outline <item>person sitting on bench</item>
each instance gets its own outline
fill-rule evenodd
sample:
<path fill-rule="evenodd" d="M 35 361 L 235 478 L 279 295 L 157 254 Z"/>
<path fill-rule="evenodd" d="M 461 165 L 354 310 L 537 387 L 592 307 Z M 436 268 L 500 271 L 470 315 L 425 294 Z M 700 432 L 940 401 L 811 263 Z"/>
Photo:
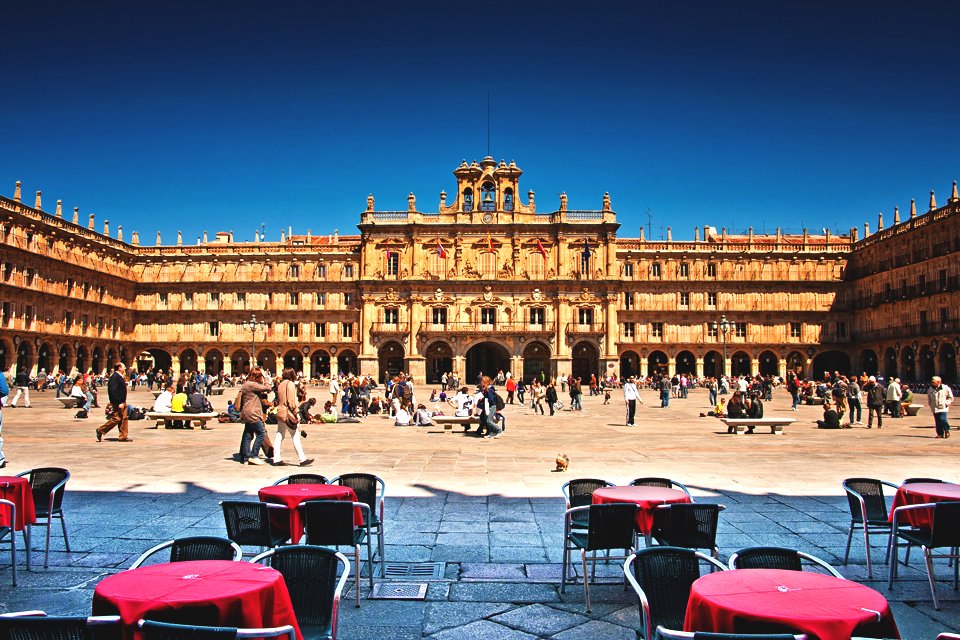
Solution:
<path fill-rule="evenodd" d="M 81 408 L 88 413 L 90 409 L 90 402 L 86 393 L 84 392 L 82 384 L 82 376 L 78 376 L 73 380 L 73 384 L 68 397 L 75 399 L 77 409 Z"/>
<path fill-rule="evenodd" d="M 160 413 L 168 413 L 172 412 L 174 386 L 170 383 L 159 395 L 156 399 L 152 409 L 153 412 Z M 165 419 L 164 424 L 164 428 L 171 428 L 171 421 Z"/>
<path fill-rule="evenodd" d="M 816 421 L 819 429 L 840 429 L 841 427 L 838 411 L 837 413 L 829 399 L 824 402 L 824 419 Z"/>

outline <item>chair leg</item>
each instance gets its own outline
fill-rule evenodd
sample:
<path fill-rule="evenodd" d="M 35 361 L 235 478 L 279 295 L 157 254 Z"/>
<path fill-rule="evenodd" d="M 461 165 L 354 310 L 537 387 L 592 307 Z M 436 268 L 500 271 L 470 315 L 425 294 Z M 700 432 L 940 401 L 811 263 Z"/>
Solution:
<path fill-rule="evenodd" d="M 52 524 L 52 519 L 53 515 L 49 514 L 47 518 L 46 525 L 46 531 L 44 563 L 44 569 L 48 568 L 49 564 L 49 555 L 51 534 Z"/>
<path fill-rule="evenodd" d="M 853 530 L 854 526 L 852 521 L 849 529 L 844 559 L 843 564 L 845 567 L 848 563 L 849 553 L 850 552 L 853 534 Z"/>
<path fill-rule="evenodd" d="M 29 572 L 31 568 L 32 530 L 32 525 L 25 525 L 23 532 L 25 545 L 26 561 L 26 567 Z"/>
<path fill-rule="evenodd" d="M 367 553 L 368 559 L 367 563 L 368 567 L 368 571 L 369 587 L 372 592 L 374 586 L 373 573 L 374 572 L 373 565 L 373 560 L 371 538 L 372 536 L 367 535 Z"/>
<path fill-rule="evenodd" d="M 931 554 L 931 550 L 924 546 L 922 549 L 927 570 L 929 583 L 931 590 L 935 610 L 940 610 L 940 606 L 936 589 L 934 570 Z"/>
<path fill-rule="evenodd" d="M 68 553 L 71 551 L 69 541 L 64 515 L 61 510 L 59 514 L 59 519 L 60 519 L 64 537 L 65 544 L 65 548 Z"/>
<path fill-rule="evenodd" d="M 581 551 L 581 556 L 583 572 L 584 593 L 587 613 L 591 613 L 591 607 L 589 589 L 589 581 L 587 577 L 587 551 L 583 548 Z"/>
<path fill-rule="evenodd" d="M 354 548 L 355 564 L 356 606 L 358 609 L 360 606 L 360 583 L 361 579 L 360 558 L 360 546 L 358 543 Z"/>
<path fill-rule="evenodd" d="M 892 534 L 891 539 L 891 553 L 889 567 L 888 589 L 892 589 L 894 578 L 896 577 L 898 558 L 897 540 Z"/>
<path fill-rule="evenodd" d="M 16 541 L 15 532 L 11 530 L 11 538 L 10 542 L 11 546 L 11 560 L 12 582 L 12 586 L 15 587 L 17 586 L 17 574 L 16 551 Z"/>
<path fill-rule="evenodd" d="M 597 554 L 594 550 L 591 554 L 591 580 L 596 582 L 596 576 Z M 609 556 L 609 550 L 605 553 Z"/>
<path fill-rule="evenodd" d="M 562 570 L 560 590 L 561 594 L 565 593 L 565 586 L 567 581 L 567 577 L 569 557 L 569 547 L 567 542 L 565 540 L 562 557 Z"/>
<path fill-rule="evenodd" d="M 872 566 L 871 553 L 869 541 L 869 535 L 868 526 L 864 523 L 863 531 L 864 533 L 864 537 L 865 551 L 867 563 L 868 574 L 868 578 L 872 580 Z"/>

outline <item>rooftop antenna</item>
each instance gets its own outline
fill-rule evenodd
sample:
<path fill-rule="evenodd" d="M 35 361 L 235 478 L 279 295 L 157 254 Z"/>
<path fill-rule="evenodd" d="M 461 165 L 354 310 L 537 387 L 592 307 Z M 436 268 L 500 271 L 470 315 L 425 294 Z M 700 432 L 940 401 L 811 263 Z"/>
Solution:
<path fill-rule="evenodd" d="M 490 142 L 491 138 L 490 114 L 491 110 L 490 91 L 488 89 L 487 96 L 487 156 L 491 156 L 491 146 Z"/>
<path fill-rule="evenodd" d="M 652 238 L 652 211 L 650 207 L 647 207 L 646 211 L 646 215 L 648 219 L 647 226 L 647 235 Z"/>

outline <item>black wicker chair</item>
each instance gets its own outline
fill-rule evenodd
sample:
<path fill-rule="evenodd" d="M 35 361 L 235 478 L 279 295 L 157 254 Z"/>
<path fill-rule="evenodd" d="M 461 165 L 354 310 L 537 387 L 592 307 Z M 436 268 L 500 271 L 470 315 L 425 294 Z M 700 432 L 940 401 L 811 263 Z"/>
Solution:
<path fill-rule="evenodd" d="M 138 624 L 144 640 L 227 640 L 284 637 L 290 640 L 296 640 L 296 633 L 292 625 L 270 628 L 259 628 L 241 629 L 230 627 L 211 627 L 177 624 L 144 620 L 140 620 Z"/>
<path fill-rule="evenodd" d="M 96 640 L 103 631 L 103 637 L 113 636 L 120 637 L 120 616 L 48 616 L 42 611 L 24 611 L 0 615 L 0 640 Z"/>
<path fill-rule="evenodd" d="M 566 500 L 566 506 L 567 510 L 577 507 L 588 506 L 592 504 L 592 494 L 597 489 L 610 486 L 616 486 L 612 483 L 601 479 L 583 478 L 572 480 L 564 484 L 561 489 Z M 574 513 L 572 519 L 572 529 L 587 529 L 588 513 L 582 510 Z"/>
<path fill-rule="evenodd" d="M 624 574 L 638 596 L 643 637 L 647 640 L 654 640 L 653 632 L 660 624 L 669 629 L 682 629 L 692 583 L 701 576 L 700 561 L 706 561 L 713 569 L 726 570 L 724 565 L 711 557 L 691 549 L 665 546 L 658 546 L 641 550 L 627 559 L 623 565 Z"/>
<path fill-rule="evenodd" d="M 854 531 L 858 527 L 863 530 L 868 573 L 868 578 L 872 580 L 872 565 L 870 543 L 869 537 L 871 533 L 881 533 L 890 536 L 890 524 L 888 518 L 888 509 L 883 487 L 898 488 L 896 484 L 871 478 L 848 478 L 842 484 L 847 496 L 851 519 L 843 564 L 847 565 Z M 890 548 L 890 541 L 888 537 L 886 557 L 889 558 Z"/>
<path fill-rule="evenodd" d="M 688 488 L 684 485 L 668 478 L 656 477 L 639 477 L 641 478 L 636 478 L 629 483 L 629 486 L 643 486 L 669 488 L 676 488 L 685 492 L 692 500 L 692 496 Z"/>
<path fill-rule="evenodd" d="M 960 526 L 960 502 L 951 502 L 929 503 L 897 507 L 894 511 L 891 526 L 893 541 L 888 588 L 892 588 L 894 579 L 898 573 L 898 542 L 901 538 L 910 545 L 920 545 L 924 557 L 935 610 L 941 610 L 937 592 L 933 564 L 934 558 L 948 558 L 952 561 L 954 573 L 954 590 L 960 586 Z M 932 511 L 932 520 L 930 529 L 900 528 L 901 515 L 907 512 L 921 509 L 928 509 Z M 947 548 L 948 552 L 944 554 L 934 554 L 933 550 Z"/>
<path fill-rule="evenodd" d="M 9 526 L 0 526 L 0 543 L 9 537 L 11 560 L 12 582 L 13 587 L 17 586 L 16 540 L 16 532 L 14 526 L 16 519 L 16 505 L 11 501 L 0 499 L 0 512 L 5 512 Z M 27 554 L 29 558 L 29 550 Z"/>
<path fill-rule="evenodd" d="M 151 548 L 146 551 L 131 565 L 130 569 L 134 569 L 142 565 L 149 558 L 164 549 L 170 549 L 168 562 L 179 562 L 201 560 L 228 560 L 238 561 L 242 559 L 243 552 L 239 545 L 227 539 L 209 536 L 199 536 L 181 538 L 167 541 Z"/>
<path fill-rule="evenodd" d="M 381 564 L 385 563 L 384 503 L 386 487 L 385 482 L 376 475 L 363 473 L 351 473 L 340 475 L 331 479 L 329 483 L 348 487 L 354 490 L 358 500 L 369 506 L 370 532 L 376 535 L 378 540 L 378 553 Z"/>
<path fill-rule="evenodd" d="M 271 548 L 281 545 L 289 538 L 285 532 L 274 532 L 271 526 L 271 511 L 282 510 L 286 515 L 287 507 L 262 502 L 242 501 L 221 501 L 221 506 L 223 510 L 228 539 L 242 546 L 257 546 L 263 548 Z"/>
<path fill-rule="evenodd" d="M 16 475 L 23 477 L 28 477 L 32 491 L 36 517 L 45 519 L 44 523 L 36 525 L 46 527 L 46 534 L 44 568 L 49 567 L 49 556 L 52 518 L 60 519 L 66 552 L 70 552 L 70 546 L 62 506 L 66 483 L 70 478 L 70 473 L 67 469 L 51 467 L 33 469 Z M 30 548 L 27 551 L 29 560 Z"/>
<path fill-rule="evenodd" d="M 716 543 L 719 513 L 726 508 L 722 505 L 712 504 L 691 504 L 679 503 L 659 506 L 655 513 L 654 527 L 652 533 L 654 539 L 661 545 L 698 549 L 708 549 L 715 559 L 720 556 Z"/>
<path fill-rule="evenodd" d="M 277 547 L 254 558 L 252 562 L 266 562 L 283 575 L 302 634 L 306 640 L 336 640 L 338 609 L 343 589 L 350 572 L 350 563 L 343 554 L 320 546 L 302 545 Z M 337 576 L 341 564 L 342 569 Z"/>
<path fill-rule="evenodd" d="M 283 484 L 330 484 L 329 480 L 322 475 L 305 473 L 303 474 L 295 474 L 283 477 L 274 482 L 272 486 L 277 486 Z"/>
<path fill-rule="evenodd" d="M 373 575 L 373 561 L 369 523 L 370 519 L 370 509 L 367 503 L 331 500 L 316 500 L 301 503 L 300 507 L 303 513 L 303 519 L 305 526 L 306 544 L 324 546 L 348 546 L 353 550 L 355 567 L 356 607 L 360 607 L 360 586 L 361 578 L 360 549 L 365 540 L 367 548 L 367 566 L 370 590 L 374 588 Z M 354 508 L 363 509 L 365 524 L 358 527 L 354 525 Z"/>
<path fill-rule="evenodd" d="M 821 559 L 809 554 L 795 550 L 777 547 L 754 547 L 740 550 L 731 555 L 729 562 L 730 569 L 778 569 L 796 571 L 803 571 L 802 562 L 805 560 L 817 566 L 833 576 L 843 579 L 842 575 L 828 563 Z"/>
<path fill-rule="evenodd" d="M 659 639 L 668 640 L 807 640 L 808 636 L 804 634 L 795 635 L 791 634 L 747 634 L 725 633 L 703 632 L 691 632 L 679 631 L 667 629 L 662 626 L 658 626 L 656 633 Z"/>
<path fill-rule="evenodd" d="M 565 530 L 561 587 L 561 593 L 565 593 L 571 551 L 579 549 L 582 564 L 584 593 L 587 613 L 591 611 L 591 604 L 589 590 L 589 581 L 595 578 L 596 560 L 596 551 L 624 550 L 624 555 L 612 559 L 626 559 L 634 549 L 635 540 L 634 536 L 637 506 L 633 504 L 615 504 L 580 506 L 565 511 Z M 573 528 L 574 516 L 581 512 L 587 514 L 587 529 Z M 588 579 L 587 572 L 587 552 L 592 552 L 592 575 Z M 572 578 L 576 579 L 575 569 Z"/>

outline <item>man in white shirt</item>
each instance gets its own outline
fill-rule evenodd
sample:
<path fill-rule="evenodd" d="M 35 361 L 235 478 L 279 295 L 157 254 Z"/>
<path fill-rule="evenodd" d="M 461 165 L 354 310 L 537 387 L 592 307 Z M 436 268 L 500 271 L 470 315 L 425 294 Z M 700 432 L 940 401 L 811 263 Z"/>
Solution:
<path fill-rule="evenodd" d="M 902 391 L 899 378 L 894 378 L 886 389 L 886 398 L 890 414 L 892 418 L 901 418 L 900 401 L 902 397 Z"/>
<path fill-rule="evenodd" d="M 748 390 L 749 384 L 744 376 L 739 377 L 737 382 L 739 391 L 743 394 L 746 394 Z"/>
<path fill-rule="evenodd" d="M 158 413 L 171 413 L 174 387 L 173 385 L 168 385 L 160 394 L 155 401 L 152 411 Z M 166 427 L 169 423 L 165 421 L 165 425 Z"/>
<path fill-rule="evenodd" d="M 329 389 L 331 396 L 331 401 L 334 407 L 338 406 L 339 395 L 341 388 L 339 381 L 337 376 L 335 376 L 330 378 Z"/>
<path fill-rule="evenodd" d="M 456 407 L 455 416 L 460 417 L 467 417 L 471 415 L 474 404 L 474 396 L 468 393 L 468 387 L 463 387 L 453 398 L 449 400 L 450 404 Z"/>
<path fill-rule="evenodd" d="M 630 376 L 627 381 L 623 386 L 623 390 L 627 413 L 626 426 L 635 426 L 634 422 L 637 403 L 639 397 L 639 393 L 633 376 Z"/>

